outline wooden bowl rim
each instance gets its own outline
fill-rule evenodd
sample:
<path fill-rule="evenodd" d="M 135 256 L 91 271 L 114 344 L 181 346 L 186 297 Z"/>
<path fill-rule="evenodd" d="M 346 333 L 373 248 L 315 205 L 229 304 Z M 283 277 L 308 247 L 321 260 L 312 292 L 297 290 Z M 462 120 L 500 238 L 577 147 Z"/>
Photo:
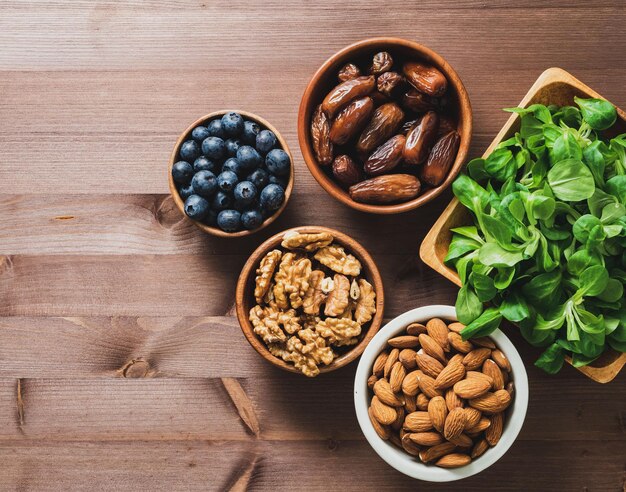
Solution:
<path fill-rule="evenodd" d="M 330 364 L 326 366 L 320 366 L 320 374 L 331 372 L 345 366 L 360 356 L 369 342 L 382 326 L 384 311 L 384 289 L 381 275 L 372 257 L 362 245 L 349 236 L 337 230 L 321 226 L 299 226 L 282 231 L 265 240 L 250 256 L 244 265 L 238 279 L 236 289 L 236 314 L 243 333 L 249 343 L 264 359 L 286 371 L 298 374 L 303 374 L 292 365 L 272 355 L 263 341 L 255 334 L 244 305 L 247 288 L 251 279 L 254 275 L 259 262 L 270 250 L 279 247 L 285 234 L 292 231 L 304 233 L 326 232 L 332 234 L 335 241 L 347 249 L 358 258 L 367 274 L 367 279 L 373 284 L 376 294 L 376 312 L 360 342 L 347 352 L 338 357 Z"/>
<path fill-rule="evenodd" d="M 424 263 L 460 287 L 462 282 L 455 271 L 445 265 L 435 254 L 435 250 L 438 239 L 449 218 L 461 204 L 455 196 L 447 206 L 426 235 L 420 247 L 419 255 Z M 591 97 L 606 99 L 597 92 L 563 69 L 558 67 L 551 67 L 542 72 L 519 103 L 517 107 L 526 107 L 533 98 L 542 88 L 555 83 L 564 83 L 575 88 Z M 613 380 L 626 364 L 626 353 L 623 353 L 613 361 L 603 366 L 585 366 L 574 368 L 596 382 L 604 384 Z M 517 113 L 513 112 L 482 155 L 483 159 L 487 157 L 505 137 L 520 118 Z M 626 112 L 615 106 L 620 118 L 626 121 Z M 571 365 L 571 359 L 567 356 L 567 360 Z"/>
<path fill-rule="evenodd" d="M 379 214 L 396 214 L 413 210 L 429 202 L 437 197 L 449 186 L 460 171 L 469 151 L 472 135 L 472 123 L 473 115 L 469 96 L 458 74 L 443 57 L 431 49 L 414 41 L 393 37 L 374 37 L 355 42 L 342 49 L 327 59 L 315 73 L 306 88 L 301 100 L 298 115 L 298 137 L 301 153 L 310 172 L 323 189 L 334 198 L 351 208 L 364 212 Z M 398 46 L 412 50 L 421 58 L 425 56 L 431 58 L 444 74 L 457 93 L 460 101 L 459 110 L 459 119 L 463 124 L 463 131 L 460 135 L 461 139 L 457 155 L 448 175 L 442 184 L 411 200 L 402 203 L 387 205 L 375 205 L 356 202 L 350 198 L 346 191 L 326 175 L 317 162 L 310 145 L 308 131 L 308 121 L 306 117 L 307 110 L 313 105 L 312 96 L 314 91 L 320 82 L 327 74 L 330 67 L 342 60 L 346 61 L 354 51 L 368 48 L 377 49 L 385 46 L 392 49 Z"/>
<path fill-rule="evenodd" d="M 275 221 L 285 209 L 292 193 L 295 179 L 295 169 L 293 157 L 286 141 L 277 129 L 265 119 L 253 113 L 236 109 L 228 109 L 215 111 L 199 118 L 189 126 L 179 137 L 176 142 L 170 157 L 168 168 L 168 180 L 170 193 L 177 207 L 183 216 L 197 227 L 207 233 L 216 236 L 229 238 L 244 237 L 255 233 L 265 228 Z M 190 133 L 194 128 L 229 112 L 235 112 L 241 114 L 244 118 L 254 121 L 274 133 L 283 150 L 288 154 L 291 162 L 291 167 L 289 181 L 285 190 L 285 198 L 280 208 L 276 210 L 274 214 L 263 221 L 263 222 L 258 228 L 251 230 L 244 230 L 231 233 L 223 231 L 217 227 L 212 227 L 192 219 L 185 214 L 184 209 L 184 202 L 180 196 L 173 179 L 171 171 L 174 163 L 177 162 L 177 157 L 182 143 L 188 139 Z"/>

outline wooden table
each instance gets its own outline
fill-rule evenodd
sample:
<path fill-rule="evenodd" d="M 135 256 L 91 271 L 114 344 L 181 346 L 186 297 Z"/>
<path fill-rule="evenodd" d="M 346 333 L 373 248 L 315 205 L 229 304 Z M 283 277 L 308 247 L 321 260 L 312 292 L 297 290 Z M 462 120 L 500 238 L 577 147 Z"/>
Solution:
<path fill-rule="evenodd" d="M 0 490 L 149 490 L 153 489 L 358 490 L 442 489 L 404 477 L 379 459 L 364 440 L 356 422 L 351 396 L 355 365 L 312 381 L 271 368 L 246 343 L 233 316 L 234 283 L 244 260 L 261 240 L 292 225 L 320 224 L 338 228 L 364 244 L 378 261 L 386 286 L 386 318 L 420 305 L 454 303 L 456 288 L 423 265 L 418 258 L 419 243 L 451 195 L 415 212 L 395 217 L 365 216 L 333 202 L 311 178 L 299 154 L 295 113 L 308 78 L 328 56 L 353 41 L 374 35 L 396 35 L 420 41 L 441 53 L 459 71 L 473 100 L 475 133 L 471 155 L 479 155 L 508 117 L 498 109 L 515 105 L 538 75 L 548 66 L 562 66 L 620 106 L 625 106 L 626 12 L 620 1 L 531 2 L 421 1 L 355 2 L 348 12 L 338 1 L 284 2 L 279 0 L 214 2 L 207 0 L 91 1 L 5 1 L 0 4 L 0 316 Z M 284 133 L 296 158 L 296 189 L 286 213 L 271 227 L 245 240 L 221 240 L 202 234 L 179 214 L 167 193 L 166 165 L 174 140 L 192 120 L 217 108 L 243 108 L 266 117 Z M 498 463 L 480 475 L 446 488 L 450 490 L 623 490 L 626 477 L 626 373 L 605 387 L 590 381 L 568 366 L 553 378 L 531 366 L 537 355 L 511 328 L 507 332 L 519 346 L 529 371 L 531 398 L 526 424 L 516 443 Z"/>

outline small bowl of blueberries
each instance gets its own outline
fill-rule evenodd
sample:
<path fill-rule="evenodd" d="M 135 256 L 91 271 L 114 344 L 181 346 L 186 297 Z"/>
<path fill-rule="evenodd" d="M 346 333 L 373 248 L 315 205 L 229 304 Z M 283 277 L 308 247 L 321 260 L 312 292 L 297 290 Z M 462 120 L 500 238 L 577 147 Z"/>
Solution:
<path fill-rule="evenodd" d="M 244 111 L 219 111 L 208 114 L 195 122 L 179 137 L 171 156 L 169 166 L 169 188 L 177 207 L 201 229 L 210 234 L 225 237 L 241 237 L 257 231 L 272 223 L 285 208 L 292 191 L 294 178 L 293 160 L 286 142 L 274 127 L 261 117 Z"/>

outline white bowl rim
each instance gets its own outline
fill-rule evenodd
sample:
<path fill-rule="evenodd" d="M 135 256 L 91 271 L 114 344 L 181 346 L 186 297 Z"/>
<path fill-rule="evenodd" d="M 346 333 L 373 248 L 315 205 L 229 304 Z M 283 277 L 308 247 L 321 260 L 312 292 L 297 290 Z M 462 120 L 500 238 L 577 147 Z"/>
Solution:
<path fill-rule="evenodd" d="M 367 385 L 367 381 L 375 359 L 390 338 L 398 333 L 409 324 L 415 322 L 424 322 L 432 318 L 440 318 L 446 320 L 457 320 L 455 307 L 442 305 L 432 305 L 413 309 L 389 321 L 372 339 L 361 356 L 356 372 L 354 388 L 354 400 L 357 419 L 365 437 L 376 453 L 393 468 L 410 477 L 430 482 L 446 482 L 467 478 L 484 470 L 501 458 L 511 446 L 522 428 L 526 415 L 529 397 L 528 378 L 522 359 L 511 341 L 499 329 L 489 335 L 507 357 L 512 367 L 513 380 L 515 384 L 515 396 L 500 440 L 496 446 L 487 450 L 483 455 L 464 467 L 449 469 L 424 464 L 378 436 L 369 419 L 368 410 L 369 395 Z"/>

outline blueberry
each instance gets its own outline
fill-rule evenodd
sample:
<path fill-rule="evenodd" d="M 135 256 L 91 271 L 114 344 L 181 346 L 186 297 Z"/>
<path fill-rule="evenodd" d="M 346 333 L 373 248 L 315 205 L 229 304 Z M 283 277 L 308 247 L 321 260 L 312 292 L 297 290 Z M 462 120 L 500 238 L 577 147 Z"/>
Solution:
<path fill-rule="evenodd" d="M 225 144 L 226 154 L 230 157 L 235 157 L 240 146 L 241 146 L 241 142 L 238 138 L 234 138 L 226 140 Z"/>
<path fill-rule="evenodd" d="M 216 191 L 217 187 L 217 180 L 214 174 L 209 171 L 204 170 L 196 173 L 192 180 L 192 185 L 194 190 L 196 194 L 205 197 L 209 197 Z"/>
<path fill-rule="evenodd" d="M 198 143 L 193 140 L 188 140 L 183 142 L 181 146 L 179 151 L 180 159 L 191 162 L 200 155 L 200 149 Z"/>
<path fill-rule="evenodd" d="M 241 215 L 239 211 L 233 210 L 223 210 L 218 214 L 217 221 L 219 227 L 226 232 L 234 232 L 240 229 L 240 221 Z"/>
<path fill-rule="evenodd" d="M 248 230 L 256 229 L 262 224 L 263 220 L 262 213 L 258 210 L 247 210 L 241 214 L 241 222 L 243 227 Z"/>
<path fill-rule="evenodd" d="M 261 130 L 256 137 L 256 149 L 263 154 L 266 154 L 276 145 L 277 141 L 275 134 L 269 130 Z"/>
<path fill-rule="evenodd" d="M 235 200 L 241 203 L 250 203 L 256 198 L 257 194 L 257 189 L 253 183 L 249 181 L 242 181 L 237 184 L 234 189 L 234 194 Z"/>
<path fill-rule="evenodd" d="M 284 189 L 286 189 L 288 181 L 284 178 L 270 174 L 269 176 L 269 180 L 268 180 L 270 184 L 276 184 L 280 186 Z"/>
<path fill-rule="evenodd" d="M 226 135 L 231 137 L 240 135 L 244 128 L 244 121 L 241 115 L 235 112 L 229 112 L 223 116 L 221 120 L 223 129 Z"/>
<path fill-rule="evenodd" d="M 210 136 L 213 136 L 223 138 L 226 136 L 224 131 L 223 128 L 221 119 L 215 119 L 210 122 L 207 126 L 207 130 L 208 130 Z"/>
<path fill-rule="evenodd" d="M 289 174 L 291 166 L 291 162 L 288 154 L 284 150 L 280 149 L 272 149 L 267 155 L 265 160 L 266 166 L 269 172 L 276 175 L 281 176 L 286 176 Z"/>
<path fill-rule="evenodd" d="M 226 192 L 231 192 L 239 180 L 237 175 L 235 172 L 226 170 L 219 174 L 217 178 L 217 182 L 220 189 Z"/>
<path fill-rule="evenodd" d="M 255 185 L 257 189 L 261 189 L 265 187 L 268 183 L 269 179 L 268 174 L 265 170 L 261 169 L 257 169 L 251 173 L 246 179 L 246 180 L 251 182 Z"/>
<path fill-rule="evenodd" d="M 211 205 L 212 209 L 218 211 L 226 209 L 232 206 L 232 199 L 230 195 L 222 191 L 218 191 L 214 196 L 212 200 Z"/>
<path fill-rule="evenodd" d="M 228 158 L 224 163 L 222 167 L 222 172 L 227 171 L 231 171 L 240 176 L 244 175 L 244 170 L 239 161 L 235 158 Z"/>
<path fill-rule="evenodd" d="M 202 143 L 202 153 L 207 157 L 211 159 L 219 160 L 224 156 L 225 152 L 225 147 L 224 140 L 218 137 L 212 136 L 205 139 Z"/>
<path fill-rule="evenodd" d="M 243 129 L 242 138 L 245 144 L 254 146 L 256 142 L 257 134 L 259 133 L 260 129 L 259 125 L 255 122 L 251 121 L 245 121 Z"/>
<path fill-rule="evenodd" d="M 217 224 L 217 218 L 218 212 L 212 209 L 209 209 L 203 221 L 206 224 L 210 226 L 216 226 Z"/>
<path fill-rule="evenodd" d="M 191 135 L 192 139 L 199 143 L 200 143 L 205 139 L 211 136 L 207 127 L 203 126 L 199 126 L 197 127 L 196 127 L 192 130 Z"/>
<path fill-rule="evenodd" d="M 206 217 L 209 210 L 209 203 L 203 198 L 197 195 L 191 195 L 186 199 L 184 206 L 185 213 L 192 219 L 200 221 Z"/>
<path fill-rule="evenodd" d="M 240 162 L 244 169 L 246 169 L 250 171 L 258 167 L 262 164 L 262 158 L 258 152 L 253 147 L 246 145 L 239 147 L 237 154 L 237 158 Z"/>
<path fill-rule="evenodd" d="M 183 185 L 178 189 L 179 193 L 179 194 L 183 200 L 185 200 L 194 193 L 193 186 L 190 184 L 187 185 Z"/>
<path fill-rule="evenodd" d="M 193 176 L 193 168 L 191 164 L 185 161 L 177 161 L 172 167 L 172 176 L 175 182 L 182 184 L 188 184 L 191 180 Z"/>
<path fill-rule="evenodd" d="M 285 196 L 283 188 L 281 186 L 274 184 L 269 184 L 261 191 L 259 200 L 261 205 L 264 209 L 274 211 L 278 209 L 282 204 L 284 200 Z"/>
<path fill-rule="evenodd" d="M 217 167 L 215 163 L 204 156 L 200 156 L 194 161 L 193 168 L 195 172 L 199 171 L 204 170 L 215 172 Z"/>

